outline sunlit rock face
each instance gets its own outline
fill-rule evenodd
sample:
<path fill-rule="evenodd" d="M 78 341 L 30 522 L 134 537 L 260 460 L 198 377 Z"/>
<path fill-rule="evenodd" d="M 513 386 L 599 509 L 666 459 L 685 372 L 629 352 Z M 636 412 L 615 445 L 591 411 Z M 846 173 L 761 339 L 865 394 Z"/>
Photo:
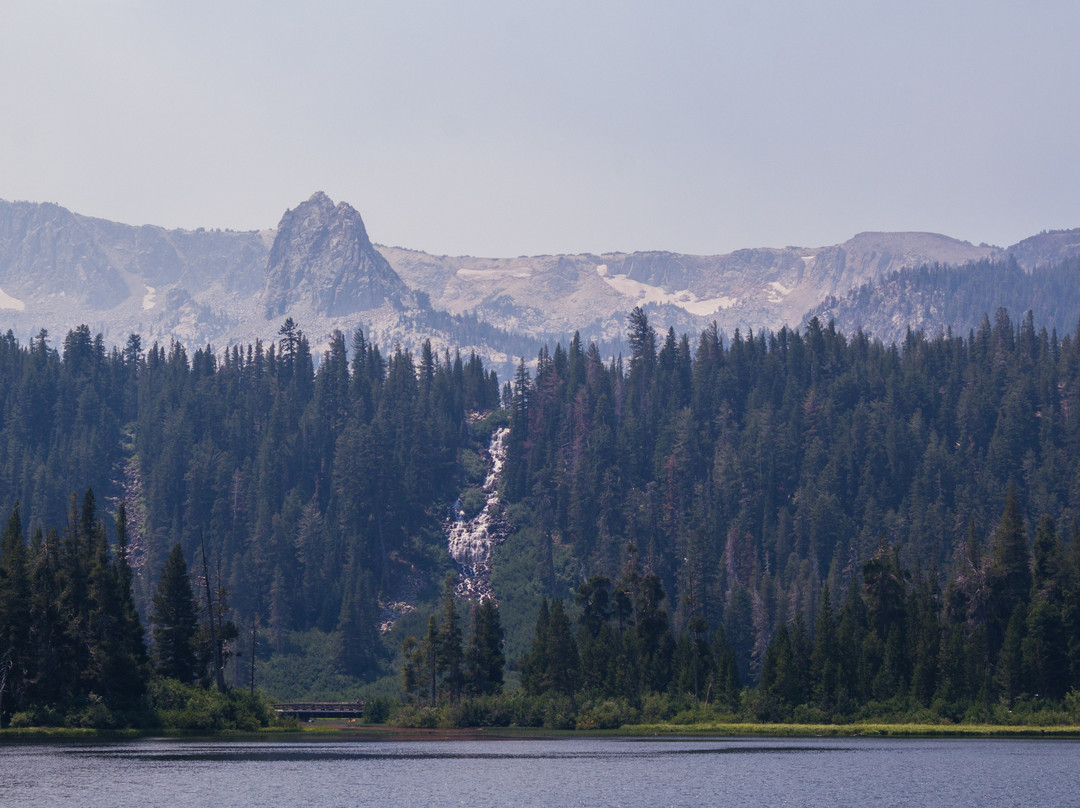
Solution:
<path fill-rule="evenodd" d="M 407 292 L 404 283 L 370 241 L 360 214 L 345 202 L 335 205 L 325 193 L 318 192 L 295 209 L 286 212 L 280 223 L 268 258 L 264 292 L 266 316 L 272 318 L 282 315 L 298 304 L 321 316 L 338 316 L 400 300 Z"/>

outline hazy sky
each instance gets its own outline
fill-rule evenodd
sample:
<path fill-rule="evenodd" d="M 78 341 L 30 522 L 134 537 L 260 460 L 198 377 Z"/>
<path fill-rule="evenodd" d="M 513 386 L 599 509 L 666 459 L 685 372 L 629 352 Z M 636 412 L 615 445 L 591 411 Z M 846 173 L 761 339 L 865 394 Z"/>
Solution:
<path fill-rule="evenodd" d="M 657 249 L 716 254 L 743 247 L 832 244 L 865 230 L 928 230 L 1004 246 L 1043 229 L 1080 226 L 1080 4 L 1074 0 L 734 1 L 455 0 L 367 2 L 0 0 L 0 199 L 56 202 L 78 212 L 136 224 L 244 229 L 274 227 L 284 211 L 320 190 L 359 209 L 374 240 L 439 253 L 493 255 Z"/>

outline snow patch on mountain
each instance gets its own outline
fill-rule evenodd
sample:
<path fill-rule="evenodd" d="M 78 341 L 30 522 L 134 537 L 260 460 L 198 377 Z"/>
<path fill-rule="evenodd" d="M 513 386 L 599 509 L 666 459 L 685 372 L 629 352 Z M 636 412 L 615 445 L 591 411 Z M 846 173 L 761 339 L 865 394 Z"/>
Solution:
<path fill-rule="evenodd" d="M 469 280 L 473 279 L 478 280 L 510 277 L 515 278 L 527 279 L 532 276 L 532 271 L 527 267 L 523 268 L 517 267 L 490 267 L 492 268 L 474 269 L 463 268 L 456 270 L 455 276 L 464 280 Z"/>
<path fill-rule="evenodd" d="M 24 311 L 26 307 L 24 302 L 8 294 L 1 289 L 0 290 L 0 309 L 9 309 L 19 311 Z"/>
<path fill-rule="evenodd" d="M 696 316 L 707 316 L 723 309 L 731 308 L 739 303 L 738 298 L 724 296 L 702 299 L 689 290 L 670 292 L 660 287 L 633 280 L 624 274 L 610 274 L 606 264 L 601 264 L 596 267 L 597 274 L 612 288 L 621 294 L 635 300 L 639 305 L 650 304 L 666 304 L 676 306 Z"/>
<path fill-rule="evenodd" d="M 773 281 L 768 284 L 770 290 L 768 300 L 773 303 L 779 303 L 794 290 L 777 281 Z"/>

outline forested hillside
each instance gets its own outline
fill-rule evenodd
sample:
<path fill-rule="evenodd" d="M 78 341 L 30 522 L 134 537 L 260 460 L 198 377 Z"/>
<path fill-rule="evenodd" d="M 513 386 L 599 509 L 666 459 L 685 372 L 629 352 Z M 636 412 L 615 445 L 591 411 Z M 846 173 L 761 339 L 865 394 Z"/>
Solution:
<path fill-rule="evenodd" d="M 332 650 L 320 657 L 338 673 L 369 680 L 391 673 L 390 657 L 404 632 L 417 633 L 452 570 L 443 534 L 449 512 L 483 501 L 484 451 L 495 428 L 509 423 L 500 519 L 506 539 L 493 556 L 491 581 L 506 632 L 506 658 L 527 693 L 593 694 L 635 700 L 650 692 L 712 692 L 734 707 L 741 685 L 761 683 L 753 708 L 759 716 L 783 717 L 798 703 L 840 716 L 885 693 L 952 704 L 1040 693 L 1058 698 L 1080 681 L 1080 345 L 1075 334 L 1046 333 L 1029 314 L 1015 324 L 1003 308 L 966 335 L 909 333 L 901 345 L 889 345 L 812 320 L 803 329 L 741 334 L 657 335 L 641 308 L 630 313 L 629 357 L 610 359 L 578 339 L 543 351 L 503 387 L 477 357 L 380 350 L 357 331 L 349 345 L 339 332 L 316 368 L 305 335 L 290 319 L 274 342 L 223 351 L 142 345 L 138 335 L 111 349 L 80 326 L 54 347 L 44 331 L 24 347 L 10 333 L 0 341 L 0 509 L 18 511 L 30 537 L 57 525 L 70 545 L 101 549 L 122 501 L 124 547 L 111 555 L 122 579 L 130 563 L 137 608 L 147 626 L 154 594 L 174 545 L 199 572 L 203 545 L 221 617 L 262 632 L 265 658 L 288 648 L 293 631 L 326 638 Z M 427 635 L 454 624 L 452 596 Z M 18 540 L 14 530 L 0 550 L 0 578 Z M 387 617 L 420 607 L 387 636 Z M 422 643 L 404 655 L 416 680 Z M 77 519 L 79 500 L 106 517 Z"/>
<path fill-rule="evenodd" d="M 831 298 L 812 309 L 805 319 L 816 316 L 823 322 L 834 321 L 838 330 L 850 335 L 862 330 L 886 343 L 904 341 L 907 330 L 923 329 L 932 334 L 947 329 L 962 334 L 975 327 L 986 313 L 1003 307 L 1012 312 L 1034 311 L 1039 313 L 1040 326 L 1063 334 L 1072 331 L 1080 321 L 1080 258 L 1073 256 L 1062 258 L 1050 253 L 1054 260 L 1037 262 L 1037 247 L 1052 234 L 1023 241 L 1006 257 L 953 265 L 933 264 L 896 270 L 852 290 L 840 298 Z M 1026 266 L 1018 262 L 1017 257 L 1026 262 Z"/>
<path fill-rule="evenodd" d="M 912 611 L 918 601 L 936 632 L 933 636 L 934 685 L 922 684 L 928 699 L 941 684 L 946 659 L 976 661 L 957 692 L 991 696 L 1011 617 L 1016 644 L 1026 629 L 1029 603 L 1051 604 L 1051 631 L 1060 669 L 1077 681 L 1080 645 L 1076 604 L 1077 519 L 1080 502 L 1080 347 L 1074 334 L 1062 338 L 1037 328 L 1030 314 L 1015 325 L 1003 308 L 967 336 L 910 334 L 901 345 L 888 346 L 811 321 L 803 331 L 735 335 L 724 345 L 714 329 L 691 341 L 670 332 L 660 341 L 640 309 L 632 312 L 628 361 L 609 363 L 577 342 L 542 354 L 534 376 L 521 365 L 514 385 L 505 492 L 520 528 L 512 542 L 528 536 L 546 596 L 568 599 L 580 583 L 598 574 L 628 593 L 627 567 L 655 575 L 676 629 L 703 620 L 701 631 L 724 628 L 745 684 L 770 675 L 769 648 L 797 628 L 806 643 L 826 603 L 857 608 L 873 630 L 860 635 L 854 651 L 864 699 L 893 642 L 891 692 L 911 686 L 918 639 Z M 1035 566 L 1036 594 L 1032 595 L 1031 538 L 1038 535 Z M 946 654 L 946 625 L 955 643 Z M 1031 682 L 1011 684 L 1013 695 Z"/>
<path fill-rule="evenodd" d="M 214 583 L 225 590 L 232 615 L 244 626 L 257 616 L 279 650 L 287 630 L 342 631 L 336 657 L 343 671 L 356 676 L 373 674 L 379 661 L 379 607 L 403 587 L 439 592 L 440 570 L 449 565 L 439 531 L 447 506 L 471 479 L 458 469 L 481 467 L 470 430 L 465 414 L 498 407 L 498 383 L 476 357 L 434 356 L 426 346 L 418 360 L 397 348 L 386 358 L 357 331 L 350 350 L 338 332 L 316 371 L 304 334 L 289 320 L 276 343 L 235 348 L 218 356 L 208 347 L 190 354 L 179 344 L 143 348 L 137 335 L 109 350 L 83 326 L 69 333 L 58 351 L 43 332 L 24 348 L 10 334 L 0 341 L 0 507 L 9 513 L 17 501 L 30 530 L 67 524 L 70 498 L 90 488 L 113 515 L 119 500 L 126 500 L 135 593 L 144 621 L 163 565 L 172 547 L 179 543 L 191 564 L 205 541 Z"/>

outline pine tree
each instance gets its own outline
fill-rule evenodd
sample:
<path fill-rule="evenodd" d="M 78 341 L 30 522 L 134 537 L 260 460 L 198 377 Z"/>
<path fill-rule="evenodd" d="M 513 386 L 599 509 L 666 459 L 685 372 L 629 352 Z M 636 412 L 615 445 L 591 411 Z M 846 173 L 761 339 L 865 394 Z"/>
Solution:
<path fill-rule="evenodd" d="M 370 590 L 369 576 L 365 573 L 360 575 L 343 600 L 338 625 L 337 658 L 343 669 L 349 676 L 362 677 L 377 670 L 378 652 L 377 616 Z"/>
<path fill-rule="evenodd" d="M 129 703 L 143 692 L 149 673 L 149 661 L 145 644 L 143 627 L 139 618 L 133 594 L 133 576 L 128 557 L 128 542 L 126 508 L 122 501 L 118 507 L 116 522 L 117 543 L 113 561 L 115 570 L 114 575 L 118 597 L 114 648 L 108 676 L 115 682 L 115 688 L 121 700 Z"/>
<path fill-rule="evenodd" d="M 460 697 L 463 681 L 463 658 L 462 641 L 463 635 L 456 605 L 453 578 L 448 576 L 444 589 L 444 605 L 438 640 L 439 665 L 447 685 L 449 699 L 452 704 Z"/>
<path fill-rule="evenodd" d="M 491 598 L 487 598 L 473 609 L 471 635 L 464 659 L 466 692 L 472 695 L 483 695 L 500 692 L 503 684 L 503 671 L 505 664 L 505 657 L 502 648 L 504 638 L 497 605 Z"/>
<path fill-rule="evenodd" d="M 1026 609 L 1031 595 L 1032 579 L 1026 532 L 1024 528 L 1015 487 L 1010 485 L 1006 499 L 1005 507 L 993 539 L 988 579 L 991 601 L 989 605 L 988 631 L 991 659 L 995 658 L 1002 645 L 1008 625 L 1015 615 L 1020 622 L 1017 626 L 1023 626 L 1026 619 Z"/>
<path fill-rule="evenodd" d="M 641 578 L 635 605 L 635 631 L 640 668 L 642 692 L 661 692 L 667 687 L 671 674 L 670 664 L 674 647 L 674 641 L 667 612 L 661 606 L 665 594 L 659 576 L 650 572 Z"/>
<path fill-rule="evenodd" d="M 429 703 L 431 707 L 435 707 L 438 695 L 438 680 L 441 669 L 440 658 L 440 639 L 441 635 L 437 616 L 433 614 L 429 616 L 427 631 L 420 649 L 420 654 L 424 664 L 424 678 L 429 694 Z"/>
<path fill-rule="evenodd" d="M 1065 582 L 1068 576 L 1053 520 L 1045 515 L 1038 524 L 1033 545 L 1032 591 L 1025 636 L 1022 643 L 1024 678 L 1032 694 L 1055 700 L 1061 699 L 1068 690 L 1070 683 L 1068 651 L 1068 637 L 1063 610 Z"/>
<path fill-rule="evenodd" d="M 572 709 L 576 711 L 576 702 L 575 695 L 579 671 L 579 658 L 570 623 L 561 599 L 556 599 L 551 606 L 547 635 L 546 664 L 542 680 L 545 690 L 568 696 L 571 702 Z"/>
<path fill-rule="evenodd" d="M 792 708 L 803 702 L 803 693 L 799 673 L 799 666 L 796 652 L 786 623 L 782 622 L 766 651 L 762 667 L 762 679 L 758 690 L 760 699 L 759 714 L 767 720 L 781 720 L 787 716 Z"/>
<path fill-rule="evenodd" d="M 153 599 L 153 610 L 151 614 L 152 634 L 154 642 L 153 655 L 156 669 L 161 675 L 184 682 L 192 682 L 197 672 L 196 656 L 194 640 L 198 625 L 197 611 L 186 561 L 181 547 L 177 544 L 172 549 L 163 567 L 158 587 Z"/>
<path fill-rule="evenodd" d="M 104 522 L 96 518 L 92 492 L 88 491 L 84 499 L 82 520 L 90 555 L 88 562 L 86 632 L 90 646 L 90 665 L 85 674 L 84 690 L 101 695 L 109 708 L 127 708 L 133 705 L 144 690 L 147 672 L 145 668 L 145 650 L 142 644 L 141 631 L 130 595 L 130 570 L 126 568 L 126 556 L 122 563 L 109 555 Z M 126 554 L 126 516 L 122 511 L 117 523 L 123 547 L 122 552 Z"/>
<path fill-rule="evenodd" d="M 68 694 L 65 673 L 70 669 L 62 662 L 68 654 L 67 620 L 61 605 L 61 582 L 62 570 L 60 554 L 61 538 L 54 527 L 45 532 L 36 531 L 31 541 L 30 600 L 30 631 L 34 641 L 27 679 L 27 702 L 42 705 L 58 705 Z"/>
<path fill-rule="evenodd" d="M 414 635 L 407 635 L 403 641 L 401 646 L 403 662 L 401 677 L 403 694 L 406 700 L 419 700 L 424 682 L 424 661 L 423 648 Z"/>
<path fill-rule="evenodd" d="M 736 656 L 734 650 L 728 640 L 722 623 L 713 637 L 712 648 L 714 666 L 706 693 L 705 702 L 709 703 L 710 698 L 721 704 L 733 709 L 737 706 L 741 687 Z"/>
<path fill-rule="evenodd" d="M 544 678 L 549 667 L 550 624 L 551 618 L 550 608 L 547 598 L 543 596 L 536 620 L 529 652 L 524 657 L 519 664 L 522 671 L 521 680 L 522 686 L 526 693 L 533 695 L 537 695 L 545 691 Z"/>
<path fill-rule="evenodd" d="M 0 727 L 6 726 L 12 713 L 24 706 L 24 692 L 30 657 L 30 604 L 25 541 L 23 536 L 18 501 L 15 502 L 0 544 Z"/>
<path fill-rule="evenodd" d="M 1025 679 L 1023 675 L 1023 643 L 1026 625 L 1026 610 L 1023 604 L 1017 604 L 1007 625 L 998 659 L 996 674 L 996 683 L 1003 699 L 1010 705 L 1025 692 Z"/>
<path fill-rule="evenodd" d="M 836 708 L 840 685 L 840 670 L 839 643 L 836 620 L 834 615 L 828 583 L 826 582 L 823 589 L 819 611 L 815 623 L 814 640 L 810 660 L 814 699 L 820 708 L 828 712 Z"/>

